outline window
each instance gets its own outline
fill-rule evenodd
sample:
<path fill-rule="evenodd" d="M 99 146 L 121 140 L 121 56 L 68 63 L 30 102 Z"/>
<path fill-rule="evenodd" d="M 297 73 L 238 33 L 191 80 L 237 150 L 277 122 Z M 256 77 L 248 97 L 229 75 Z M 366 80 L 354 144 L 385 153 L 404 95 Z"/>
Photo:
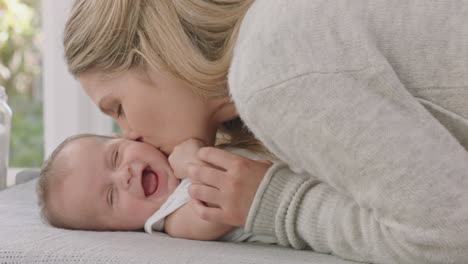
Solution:
<path fill-rule="evenodd" d="M 69 136 L 80 133 L 93 133 L 110 135 L 112 131 L 112 121 L 99 112 L 83 92 L 78 83 L 68 72 L 63 56 L 63 50 L 62 39 L 64 26 L 73 2 L 72 0 L 0 0 L 0 85 L 5 87 L 9 96 L 9 104 L 13 112 L 11 140 L 10 167 L 39 167 L 43 161 L 59 143 Z"/>
<path fill-rule="evenodd" d="M 43 162 L 43 134 L 41 68 L 41 58 L 40 49 L 41 39 L 40 16 L 40 1 L 32 0 L 0 0 L 0 85 L 5 87 L 9 98 L 8 103 L 13 110 L 10 152 L 10 167 L 38 167 Z"/>
<path fill-rule="evenodd" d="M 69 73 L 63 57 L 63 46 L 62 42 L 64 26 L 69 15 L 73 0 L 42 0 L 42 21 L 43 43 L 42 55 L 43 57 L 43 89 L 44 136 L 45 156 L 48 156 L 59 143 L 69 136 L 80 133 L 93 133 L 98 134 L 111 135 L 112 131 L 112 122 L 110 118 L 103 115 L 98 109 L 84 93 L 80 87 L 78 82 Z"/>

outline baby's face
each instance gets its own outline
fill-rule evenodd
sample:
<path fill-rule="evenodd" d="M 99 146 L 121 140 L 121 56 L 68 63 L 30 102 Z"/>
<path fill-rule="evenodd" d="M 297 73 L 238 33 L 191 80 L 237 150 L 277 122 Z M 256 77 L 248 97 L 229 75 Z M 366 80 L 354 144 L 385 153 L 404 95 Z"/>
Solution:
<path fill-rule="evenodd" d="M 179 180 L 175 177 L 173 171 L 169 165 L 166 157 L 157 149 L 151 145 L 119 138 L 115 139 L 109 139 L 97 137 L 85 137 L 73 141 L 63 149 L 57 160 L 65 163 L 64 168 L 71 170 L 64 175 L 63 188 L 59 189 L 60 200 L 57 204 L 66 217 L 78 229 L 117 230 L 135 230 L 143 227 L 145 222 L 166 200 L 179 184 Z"/>

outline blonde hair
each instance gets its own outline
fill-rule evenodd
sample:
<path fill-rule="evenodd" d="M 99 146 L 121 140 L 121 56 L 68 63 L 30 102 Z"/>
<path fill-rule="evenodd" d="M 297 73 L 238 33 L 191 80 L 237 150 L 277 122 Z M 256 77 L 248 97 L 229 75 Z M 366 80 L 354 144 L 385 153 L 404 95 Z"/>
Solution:
<path fill-rule="evenodd" d="M 92 70 L 112 75 L 135 69 L 143 71 L 149 67 L 167 73 L 193 87 L 197 93 L 205 97 L 224 97 L 229 95 L 227 77 L 240 24 L 254 0 L 100 0 L 76 0 L 65 28 L 64 37 L 65 56 L 70 72 L 75 76 Z M 263 146 L 245 126 L 241 119 L 226 122 L 220 129 L 222 146 L 240 147 L 267 153 Z"/>
<path fill-rule="evenodd" d="M 41 218 L 46 222 L 53 226 L 60 228 L 76 229 L 68 223 L 63 215 L 51 206 L 52 199 L 52 193 L 57 192 L 57 190 L 62 184 L 68 170 L 59 164 L 57 164 L 57 158 L 64 148 L 72 142 L 78 139 L 89 137 L 95 137 L 110 138 L 112 137 L 90 134 L 80 134 L 69 137 L 59 144 L 49 157 L 44 163 L 41 169 L 39 178 L 36 187 L 36 191 L 38 199 L 38 206 L 39 204 Z"/>

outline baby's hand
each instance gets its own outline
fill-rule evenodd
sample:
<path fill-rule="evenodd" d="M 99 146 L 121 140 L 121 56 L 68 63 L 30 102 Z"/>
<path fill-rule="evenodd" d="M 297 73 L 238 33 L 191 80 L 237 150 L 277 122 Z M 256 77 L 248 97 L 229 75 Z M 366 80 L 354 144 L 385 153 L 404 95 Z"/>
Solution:
<path fill-rule="evenodd" d="M 206 164 L 197 158 L 197 154 L 199 149 L 206 145 L 200 140 L 196 139 L 189 139 L 174 147 L 173 151 L 170 155 L 168 159 L 169 163 L 173 170 L 176 177 L 180 179 L 183 179 L 187 177 L 187 164 L 192 163 L 202 165 Z"/>

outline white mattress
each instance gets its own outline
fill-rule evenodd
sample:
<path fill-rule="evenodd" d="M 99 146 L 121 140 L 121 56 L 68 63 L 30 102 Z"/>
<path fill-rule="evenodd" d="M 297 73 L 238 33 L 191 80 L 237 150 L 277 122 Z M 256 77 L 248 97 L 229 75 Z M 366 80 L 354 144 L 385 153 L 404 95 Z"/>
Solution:
<path fill-rule="evenodd" d="M 105 232 L 73 231 L 53 228 L 41 222 L 36 204 L 35 180 L 15 186 L 0 192 L 0 263 L 144 263 L 201 263 L 205 264 L 218 263 L 260 263 L 269 264 L 276 263 L 341 264 L 352 263 L 332 256 L 277 246 L 246 243 L 208 242 L 177 239 L 159 235 L 151 235 L 141 232 Z"/>

